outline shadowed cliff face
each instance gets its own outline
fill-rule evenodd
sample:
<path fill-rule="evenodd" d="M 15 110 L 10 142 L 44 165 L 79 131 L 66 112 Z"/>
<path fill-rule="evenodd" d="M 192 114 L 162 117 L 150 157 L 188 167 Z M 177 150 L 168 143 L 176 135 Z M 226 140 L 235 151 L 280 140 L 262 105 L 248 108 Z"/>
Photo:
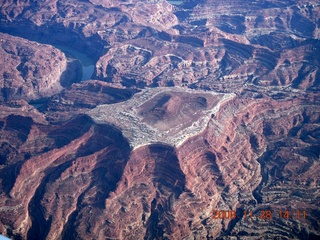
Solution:
<path fill-rule="evenodd" d="M 301 90 L 318 88 L 319 62 L 317 61 L 319 53 L 319 7 L 316 1 L 305 3 L 301 1 L 257 1 L 245 3 L 238 1 L 187 1 L 181 6 L 173 6 L 164 0 L 148 1 L 141 5 L 138 1 L 101 3 L 94 1 L 80 2 L 75 5 L 71 0 L 57 3 L 36 4 L 28 1 L 24 4 L 17 6 L 9 0 L 5 0 L 2 6 L 0 31 L 38 42 L 68 47 L 84 53 L 96 62 L 93 78 L 120 84 L 126 87 L 188 86 L 196 88 L 224 91 L 237 91 L 239 85 L 245 84 L 262 87 L 279 86 L 290 86 Z"/>
<path fill-rule="evenodd" d="M 173 5 L 164 0 L 131 1 L 61 1 L 23 1 L 3 0 L 0 5 L 0 233 L 14 239 L 229 239 L 233 238 L 302 239 L 319 239 L 320 134 L 319 57 L 320 53 L 319 30 L 320 4 L 316 1 L 288 1 L 268 0 L 264 1 L 218 0 L 185 1 L 180 5 Z M 59 45 L 78 51 L 95 61 L 93 80 L 79 82 L 79 64 L 54 47 Z M 237 218 L 213 217 L 214 210 L 235 210 Z M 265 217 L 269 209 L 272 213 L 271 220 Z"/>
<path fill-rule="evenodd" d="M 15 224 L 20 224 L 20 221 L 26 221 L 30 227 L 21 234 L 22 238 L 39 239 L 50 238 L 58 233 L 66 238 L 76 233 L 72 230 L 81 209 L 88 205 L 88 199 L 84 198 L 86 194 L 90 195 L 89 202 L 95 209 L 105 209 L 104 201 L 115 188 L 122 175 L 123 170 L 129 157 L 130 147 L 119 131 L 111 126 L 94 124 L 88 116 L 80 116 L 59 126 L 52 126 L 42 130 L 42 143 L 49 143 L 53 145 L 45 145 L 35 142 L 32 135 L 44 126 L 36 124 L 26 124 L 27 119 L 15 117 L 16 126 L 22 126 L 14 128 L 21 134 L 26 133 L 24 144 L 29 148 L 23 148 L 21 144 L 12 149 L 12 155 L 16 152 L 28 152 L 28 158 L 22 158 L 15 164 L 10 164 L 6 161 L 2 166 L 2 197 L 7 200 L 8 211 L 12 211 L 13 220 L 16 216 Z M 14 116 L 9 116 L 5 121 L 5 131 L 11 128 Z M 25 214 L 18 213 L 13 209 L 19 205 L 26 210 Z M 10 224 L 5 218 L 3 223 Z M 3 185 L 9 181 L 11 185 Z M 11 150 L 7 148 L 7 152 Z"/>
<path fill-rule="evenodd" d="M 93 238 L 97 236 L 107 236 L 111 238 L 124 238 L 131 237 L 148 239 L 165 238 L 179 239 L 188 236 L 216 237 L 226 235 L 246 234 L 255 236 L 269 234 L 277 237 L 285 224 L 300 225 L 310 233 L 293 230 L 288 237 L 310 237 L 317 234 L 318 215 L 317 190 L 320 181 L 315 177 L 319 167 L 318 125 L 320 113 L 318 96 L 310 94 L 308 98 L 299 97 L 294 100 L 274 100 L 268 97 L 255 99 L 250 98 L 251 92 L 243 92 L 241 97 L 236 98 L 224 105 L 208 123 L 207 128 L 200 134 L 190 138 L 177 149 L 161 143 L 144 146 L 132 151 L 127 140 L 123 137 L 120 131 L 108 125 L 96 124 L 87 116 L 81 115 L 69 121 L 54 125 L 44 126 L 29 118 L 11 115 L 1 120 L 2 141 L 6 139 L 7 144 L 2 143 L 2 156 L 13 158 L 1 162 L 1 221 L 12 229 L 24 225 L 21 231 L 13 233 L 6 230 L 5 235 L 26 238 L 55 239 L 58 235 L 64 239 L 77 238 Z M 292 213 L 297 209 L 306 209 L 308 217 L 298 222 L 293 219 L 272 219 L 276 224 L 265 226 L 241 216 L 244 210 L 250 210 L 257 214 L 264 208 L 270 208 L 275 212 L 287 207 Z M 238 219 L 212 219 L 213 209 L 237 209 Z M 12 131 L 13 123 L 20 138 L 14 135 L 10 139 L 6 131 Z M 308 106 L 310 98 L 315 105 Z M 18 206 L 21 211 L 16 211 Z"/>
<path fill-rule="evenodd" d="M 105 201 L 105 205 L 106 209 L 100 212 L 94 211 L 94 215 L 87 219 L 89 222 L 78 221 L 77 230 L 83 234 L 82 229 L 90 229 L 90 236 L 94 236 L 98 233 L 107 236 L 115 238 L 125 238 L 133 236 L 132 232 L 137 232 L 136 238 L 141 238 L 152 239 L 161 237 L 165 234 L 172 233 L 172 226 L 175 222 L 173 215 L 175 201 L 176 201 L 184 190 L 185 182 L 185 177 L 179 166 L 179 162 L 172 147 L 160 144 L 156 144 L 142 147 L 133 152 L 125 168 L 121 179 L 116 188 Z M 82 213 L 88 210 L 86 207 Z M 120 219 L 115 222 L 114 219 Z"/>

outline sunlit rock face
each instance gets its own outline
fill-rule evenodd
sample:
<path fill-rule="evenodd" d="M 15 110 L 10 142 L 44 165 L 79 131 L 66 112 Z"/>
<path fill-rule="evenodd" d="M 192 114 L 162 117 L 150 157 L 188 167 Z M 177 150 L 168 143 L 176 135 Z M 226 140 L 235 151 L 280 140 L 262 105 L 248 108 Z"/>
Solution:
<path fill-rule="evenodd" d="M 50 96 L 57 93 L 62 90 L 60 83 L 60 79 L 67 66 L 66 56 L 60 51 L 48 45 L 39 44 L 35 42 L 31 42 L 21 38 L 11 36 L 6 34 L 0 33 L 0 52 L 1 56 L 0 61 L 0 77 L 1 100 L 4 101 L 15 99 L 23 99 L 30 100 Z"/>
<path fill-rule="evenodd" d="M 235 1 L 185 1 L 182 5 L 174 6 L 163 0 L 141 2 L 137 1 L 84 1 L 75 3 L 71 0 L 60 2 L 53 1 L 40 3 L 27 2 L 14 4 L 9 0 L 2 2 L 1 12 L 2 30 L 28 39 L 49 43 L 57 43 L 71 46 L 92 56 L 96 61 L 94 78 L 120 84 L 127 87 L 137 86 L 141 87 L 172 86 L 188 86 L 223 91 L 236 91 L 239 85 L 250 84 L 264 87 L 277 86 L 291 86 L 298 89 L 313 89 L 319 86 L 318 74 L 319 64 L 317 56 L 319 55 L 319 6 L 316 1 L 253 1 L 249 2 Z M 54 35 L 50 29 L 55 29 Z"/>
<path fill-rule="evenodd" d="M 319 71 L 320 44 L 319 39 L 319 1 L 294 1 L 190 0 L 172 4 L 162 0 L 138 1 L 86 1 L 66 0 L 22 1 L 2 0 L 0 7 L 0 233 L 12 239 L 263 239 L 319 239 L 320 146 L 319 127 L 320 120 Z M 94 72 L 90 81 L 80 81 L 76 66 L 70 67 L 70 57 L 53 46 L 83 54 L 94 61 Z M 226 216 L 214 217 L 215 210 L 235 211 L 236 218 Z"/>
<path fill-rule="evenodd" d="M 240 96 L 236 96 L 224 103 L 207 122 L 204 130 L 189 137 L 177 147 L 162 143 L 150 143 L 133 149 L 131 140 L 122 134 L 120 130 L 109 124 L 96 123 L 86 115 L 79 116 L 65 123 L 48 126 L 40 122 L 36 116 L 26 117 L 11 115 L 1 119 L 1 136 L 5 136 L 6 142 L 1 144 L 1 176 L 5 176 L 2 180 L 1 220 L 7 228 L 18 229 L 13 234 L 27 238 L 34 236 L 41 238 L 61 238 L 106 236 L 116 238 L 133 236 L 137 238 L 150 237 L 166 237 L 174 239 L 191 236 L 216 237 L 226 233 L 232 235 L 245 234 L 278 236 L 285 226 L 301 227 L 309 232 L 292 231 L 288 234 L 291 238 L 303 236 L 317 236 L 318 213 L 317 193 L 320 180 L 315 177 L 319 167 L 318 138 L 317 132 L 320 113 L 318 106 L 319 98 L 311 93 L 307 98 L 300 96 L 293 100 L 274 100 L 269 97 L 253 99 L 250 92 L 244 91 Z M 271 209 L 275 214 L 287 207 L 293 214 L 298 209 L 307 211 L 308 218 L 300 220 L 273 218 L 275 224 L 267 225 L 269 220 L 258 219 L 254 221 L 242 216 L 238 219 L 212 219 L 213 209 L 238 209 L 238 215 L 247 210 L 259 215 L 262 208 Z M 160 105 L 159 100 L 174 94 L 180 96 L 177 89 L 151 95 L 142 106 L 147 108 L 138 108 L 137 115 L 148 111 L 150 105 L 167 106 L 165 101 Z M 222 96 L 202 93 L 202 97 L 207 99 L 207 106 L 220 101 Z M 193 97 L 197 99 L 199 92 L 187 91 L 179 97 Z M 307 105 L 311 99 L 314 105 Z M 145 124 L 154 123 L 144 120 Z M 226 230 L 224 226 L 233 226 Z M 1 233 L 7 232 L 5 227 Z M 184 109 L 182 102 L 180 109 Z"/>

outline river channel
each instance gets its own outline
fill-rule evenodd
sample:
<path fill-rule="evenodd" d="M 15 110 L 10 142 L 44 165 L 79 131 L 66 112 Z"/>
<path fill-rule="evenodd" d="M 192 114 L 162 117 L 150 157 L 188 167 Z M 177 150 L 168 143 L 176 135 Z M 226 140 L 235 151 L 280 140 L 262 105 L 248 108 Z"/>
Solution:
<path fill-rule="evenodd" d="M 85 54 L 78 51 L 70 48 L 66 46 L 54 44 L 50 44 L 54 47 L 58 49 L 64 53 L 68 59 L 72 59 L 77 60 L 80 62 L 82 69 L 82 73 L 81 80 L 79 79 L 78 81 L 83 81 L 90 80 L 94 72 L 95 62 L 94 60 L 89 57 Z M 39 109 L 40 108 L 46 103 L 47 99 L 43 98 L 44 99 L 33 100 L 35 101 L 31 101 L 28 103 Z"/>
<path fill-rule="evenodd" d="M 176 6 L 183 4 L 183 1 L 174 1 L 168 0 L 169 3 L 173 5 L 178 5 Z"/>
<path fill-rule="evenodd" d="M 65 46 L 59 45 L 52 45 L 63 52 L 64 52 L 67 58 L 76 59 L 80 61 L 82 68 L 82 74 L 81 81 L 90 80 L 94 72 L 94 70 L 95 62 L 90 58 L 86 55 L 80 52 L 73 49 L 71 49 Z"/>

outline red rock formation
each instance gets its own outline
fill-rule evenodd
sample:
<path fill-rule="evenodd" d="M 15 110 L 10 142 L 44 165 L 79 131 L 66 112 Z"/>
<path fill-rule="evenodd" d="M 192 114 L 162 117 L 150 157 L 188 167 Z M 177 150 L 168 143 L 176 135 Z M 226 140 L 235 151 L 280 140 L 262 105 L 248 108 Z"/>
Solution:
<path fill-rule="evenodd" d="M 20 165 L 18 172 L 12 175 L 15 184 L 2 193 L 1 221 L 7 229 L 14 229 L 15 235 L 53 239 L 63 236 L 65 238 L 92 238 L 98 236 L 106 236 L 116 238 L 152 238 L 166 236 L 173 239 L 193 236 L 204 237 L 217 237 L 223 232 L 233 235 L 245 232 L 255 234 L 276 236 L 286 225 L 296 229 L 302 224 L 308 235 L 316 234 L 315 224 L 319 223 L 316 213 L 316 192 L 319 180 L 315 178 L 318 167 L 318 146 L 317 125 L 320 109 L 305 105 L 306 99 L 302 96 L 294 100 L 275 101 L 269 98 L 255 99 L 247 97 L 248 93 L 243 91 L 243 96 L 231 101 L 211 119 L 206 130 L 197 136 L 191 138 L 177 149 L 165 145 L 155 144 L 135 149 L 129 158 L 129 146 L 121 137 L 120 133 L 110 127 L 94 125 L 87 117 L 78 118 L 55 129 L 49 128 L 44 138 L 53 140 L 51 150 L 33 156 Z M 274 217 L 271 224 L 266 228 L 261 219 L 254 221 L 243 217 L 235 220 L 227 219 L 212 219 L 213 209 L 237 210 L 239 215 L 244 210 L 250 210 L 257 214 L 263 209 L 271 209 L 275 213 L 289 206 L 292 213 L 300 209 L 307 211 L 309 217 L 298 222 L 293 219 L 281 219 Z M 24 120 L 23 127 L 15 126 L 24 140 L 31 155 L 38 151 L 31 149 L 32 136 L 41 126 L 33 125 L 31 131 Z M 9 131 L 11 127 L 9 117 L 5 122 L 3 129 Z M 289 236 L 301 236 L 302 232 L 294 231 Z M 5 171 L 15 166 L 9 164 L 1 170 Z M 18 150 L 22 151 L 23 147 L 15 145 Z M 314 95 L 315 104 L 319 101 Z M 309 186 L 302 190 L 301 186 Z"/>
<path fill-rule="evenodd" d="M 1 83 L 0 126 L 0 234 L 16 239 L 204 239 L 255 238 L 319 239 L 319 169 L 320 144 L 319 127 L 320 118 L 319 75 L 319 5 L 317 1 L 225 1 L 209 0 L 198 2 L 191 0 L 175 7 L 163 0 L 151 1 L 45 1 L 41 2 L 4 0 L 0 4 L 0 31 L 10 34 L 1 33 L 0 63 Z M 129 121 L 121 133 L 117 121 L 107 124 L 95 123 L 89 116 L 96 110 L 102 116 L 117 118 L 119 110 L 103 112 L 102 104 L 109 104 L 108 110 L 122 106 L 129 120 L 138 116 L 139 124 L 149 124 L 161 129 L 163 142 L 139 141 L 133 150 L 123 133 L 133 131 L 136 125 Z M 61 51 L 43 43 L 66 46 L 81 51 L 96 60 L 94 80 L 75 83 L 69 74 L 60 78 L 67 65 L 67 60 Z M 200 115 L 206 120 L 198 131 L 189 136 L 176 147 L 162 143 L 173 137 L 168 134 L 173 127 L 194 124 Z M 133 94 L 144 88 L 159 86 L 186 86 L 196 90 L 182 89 L 140 99 L 130 109 Z M 235 211 L 237 218 L 213 218 L 214 210 Z M 202 90 L 222 92 L 219 96 L 232 96 L 215 108 L 218 100 Z M 206 109 L 217 109 L 214 114 L 207 115 Z M 138 129 L 149 133 L 147 128 Z M 134 133 L 132 139 L 138 139 Z"/>
<path fill-rule="evenodd" d="M 5 101 L 15 99 L 24 99 L 29 100 L 52 95 L 57 93 L 62 90 L 60 83 L 60 78 L 62 74 L 66 69 L 67 62 L 64 54 L 60 51 L 48 45 L 42 45 L 35 42 L 32 42 L 19 38 L 0 33 L 0 38 L 1 42 L 0 51 L 1 58 L 0 59 L 0 74 L 3 76 L 0 80 L 1 96 L 0 100 Z"/>
<path fill-rule="evenodd" d="M 84 184 L 88 183 L 87 187 L 100 189 L 93 198 L 97 206 L 101 205 L 101 197 L 105 195 L 105 191 L 113 190 L 116 179 L 121 177 L 121 170 L 129 152 L 129 147 L 125 140 L 121 139 L 121 133 L 109 126 L 94 125 L 88 117 L 83 116 L 75 119 L 59 127 L 43 129 L 43 126 L 36 125 L 32 128 L 42 128 L 41 134 L 43 134 L 42 141 L 48 144 L 52 138 L 52 146 L 48 145 L 39 154 L 39 145 L 31 134 L 37 132 L 26 129 L 28 138 L 23 146 L 14 146 L 18 152 L 28 152 L 30 157 L 22 159 L 15 164 L 8 162 L 2 163 L 1 176 L 4 176 L 4 171 L 8 171 L 7 175 L 14 184 L 10 186 L 4 185 L 8 179 L 2 179 L 2 198 L 1 205 L 4 211 L 1 220 L 3 224 L 15 230 L 14 235 L 18 234 L 25 238 L 44 238 L 49 233 L 52 217 L 55 223 L 51 226 L 54 238 L 61 234 L 69 216 L 75 209 L 78 200 L 85 188 L 78 189 L 80 180 L 85 176 Z M 45 194 L 44 190 L 49 188 L 52 183 L 54 187 L 60 180 L 64 184 L 68 182 L 66 178 L 72 180 L 65 189 L 60 186 L 60 193 L 53 191 Z M 61 192 L 70 192 L 70 187 L 74 183 L 75 195 L 71 195 L 72 201 L 63 193 L 60 207 L 58 202 L 54 201 L 50 193 L 59 198 Z M 95 175 L 95 173 L 104 173 L 105 169 L 109 169 L 109 176 Z M 10 119 L 6 119 L 5 129 L 9 129 Z M 109 187 L 104 186 L 103 181 L 105 177 Z M 16 131 L 22 134 L 21 128 L 15 127 Z M 61 217 L 65 218 L 66 222 L 60 222 Z M 53 217 L 53 213 L 61 214 Z M 77 174 L 79 170 L 83 174 Z"/>
<path fill-rule="evenodd" d="M 33 3 L 20 4 L 14 8 L 11 1 L 7 0 L 2 3 L 3 30 L 14 34 L 43 42 L 68 45 L 80 50 L 99 60 L 96 65 L 96 78 L 119 83 L 126 87 L 135 85 L 142 86 L 174 86 L 189 85 L 193 87 L 221 90 L 226 88 L 236 90 L 238 85 L 250 83 L 262 86 L 282 86 L 291 85 L 296 88 L 305 89 L 313 88 L 318 86 L 317 78 L 319 63 L 313 60 L 312 68 L 304 61 L 319 55 L 319 48 L 312 42 L 307 42 L 308 38 L 318 39 L 319 32 L 317 23 L 319 6 L 312 2 L 304 3 L 303 1 L 282 3 L 278 1 L 255 2 L 251 4 L 233 1 L 225 8 L 225 1 L 204 1 L 196 5 L 189 1 L 184 4 L 186 8 L 177 8 L 162 0 L 156 1 L 148 1 L 143 4 L 137 1 L 123 2 L 114 1 L 106 3 L 93 1 L 74 4 L 70 1 L 47 3 L 31 7 Z M 296 65 L 284 66 L 283 48 L 294 53 L 301 51 L 299 47 L 307 48 L 311 47 L 312 53 L 305 59 L 299 59 Z M 309 72 L 314 72 L 309 76 L 315 80 L 308 82 L 303 80 Z M 298 77 L 289 72 L 292 67 L 296 68 L 295 72 L 302 72 Z M 30 19 L 31 23 L 25 23 L 25 19 Z M 53 35 L 51 28 L 57 29 Z M 14 21 L 20 21 L 18 27 Z M 23 29 L 31 30 L 32 34 Z M 22 22 L 25 27 L 21 28 Z"/>

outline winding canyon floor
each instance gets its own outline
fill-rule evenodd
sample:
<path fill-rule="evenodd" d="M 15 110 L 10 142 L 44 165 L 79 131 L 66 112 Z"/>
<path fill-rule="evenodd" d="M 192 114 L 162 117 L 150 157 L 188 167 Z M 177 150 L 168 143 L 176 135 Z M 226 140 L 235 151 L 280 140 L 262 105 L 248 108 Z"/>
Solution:
<path fill-rule="evenodd" d="M 291 0 L 241 1 L 204 0 L 200 1 L 131 0 L 127 1 L 67 0 L 24 1 L 2 0 L 0 6 L 0 234 L 15 239 L 320 239 L 320 233 L 320 46 L 320 5 L 318 1 Z"/>

